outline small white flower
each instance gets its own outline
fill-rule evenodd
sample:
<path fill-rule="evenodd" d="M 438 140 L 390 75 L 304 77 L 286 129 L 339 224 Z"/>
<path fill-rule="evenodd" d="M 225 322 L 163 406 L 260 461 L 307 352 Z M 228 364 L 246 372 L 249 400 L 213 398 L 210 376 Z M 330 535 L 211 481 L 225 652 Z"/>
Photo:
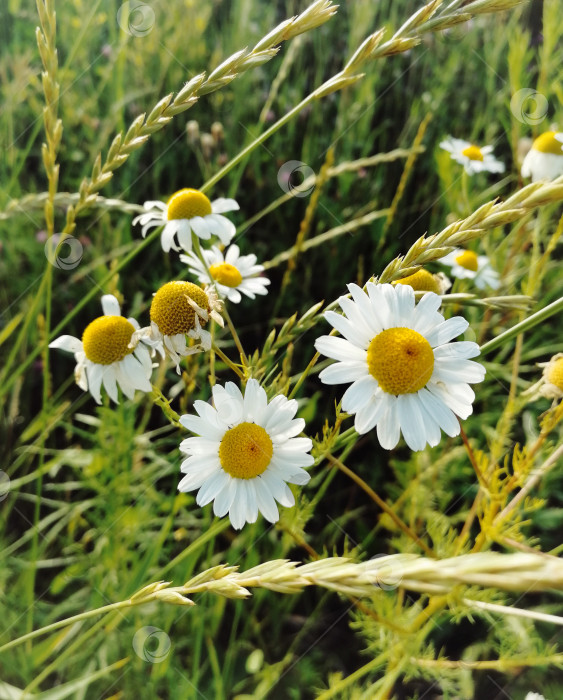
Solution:
<path fill-rule="evenodd" d="M 461 279 L 471 279 L 478 289 L 483 289 L 489 287 L 495 290 L 500 287 L 500 283 L 499 274 L 493 269 L 487 256 L 477 256 L 472 250 L 456 249 L 439 260 L 440 263 L 451 267 L 451 274 L 455 277 Z"/>
<path fill-rule="evenodd" d="M 303 470 L 315 462 L 309 452 L 313 444 L 309 438 L 297 437 L 305 428 L 305 420 L 294 418 L 298 407 L 297 402 L 280 395 L 268 403 L 266 392 L 254 378 L 247 381 L 244 396 L 234 383 L 228 382 L 225 386 L 215 385 L 212 390 L 215 408 L 203 401 L 195 401 L 194 407 L 199 416 L 185 415 L 180 418 L 182 425 L 198 436 L 184 439 L 179 448 L 187 456 L 180 469 L 185 475 L 178 485 L 179 491 L 187 492 L 199 489 L 196 500 L 201 507 L 214 500 L 214 514 L 221 518 L 228 512 L 232 527 L 240 530 L 246 522 L 255 523 L 259 510 L 269 522 L 277 522 L 279 515 L 276 501 L 287 508 L 294 505 L 294 496 L 286 483 L 304 485 L 311 477 Z"/>
<path fill-rule="evenodd" d="M 222 304 L 211 287 L 205 290 L 192 283 L 183 281 L 172 281 L 164 285 L 154 294 L 150 309 L 151 326 L 136 331 L 134 338 L 142 340 L 152 347 L 159 347 L 163 345 L 164 349 L 174 362 L 178 373 L 180 373 L 179 365 L 181 357 L 210 350 L 211 346 L 211 334 L 203 328 L 211 317 L 223 327 L 223 320 L 219 313 Z M 197 343 L 188 345 L 187 338 L 198 341 Z"/>
<path fill-rule="evenodd" d="M 531 178 L 533 182 L 541 180 L 551 180 L 563 174 L 563 133 L 559 132 L 549 131 L 542 134 L 535 139 L 530 150 L 525 157 L 522 164 L 521 173 L 524 178 Z"/>
<path fill-rule="evenodd" d="M 101 404 L 101 388 L 102 384 L 112 400 L 118 404 L 118 386 L 128 398 L 133 399 L 135 390 L 150 392 L 152 388 L 150 380 L 152 369 L 152 363 L 149 350 L 142 344 L 138 343 L 135 333 L 140 327 L 135 319 L 121 316 L 119 303 L 113 295 L 104 295 L 101 300 L 104 316 L 98 317 L 87 326 L 82 336 L 82 340 L 68 335 L 60 336 L 48 346 L 74 353 L 77 364 L 75 371 L 76 382 L 81 389 L 89 391 L 97 403 Z"/>
<path fill-rule="evenodd" d="M 240 205 L 233 199 L 219 198 L 211 202 L 205 194 L 196 189 L 186 188 L 174 193 L 166 204 L 160 201 L 148 201 L 143 204 L 147 212 L 135 217 L 133 224 L 141 223 L 142 227 L 142 234 L 144 238 L 150 228 L 165 225 L 161 235 L 161 246 L 166 253 L 171 249 L 177 251 L 182 249 L 189 252 L 192 248 L 192 231 L 199 239 L 208 240 L 213 235 L 217 236 L 223 245 L 227 245 L 235 235 L 236 229 L 233 223 L 221 214 L 226 212 L 238 210 Z M 181 248 L 176 245 L 176 236 Z"/>
<path fill-rule="evenodd" d="M 506 166 L 492 155 L 493 147 L 489 146 L 480 147 L 464 140 L 449 137 L 439 144 L 441 148 L 449 152 L 453 160 L 464 166 L 466 172 L 470 175 L 480 172 L 503 173 Z"/>
<path fill-rule="evenodd" d="M 534 692 L 530 692 L 526 694 L 525 700 L 546 700 L 543 695 Z"/>
<path fill-rule="evenodd" d="M 445 320 L 438 310 L 442 299 L 434 293 L 426 293 L 416 307 L 414 291 L 409 285 L 372 284 L 368 281 L 365 292 L 355 284 L 347 285 L 352 298 L 340 297 L 339 302 L 345 316 L 328 310 L 324 317 L 344 338 L 324 336 L 316 340 L 315 347 L 321 353 L 338 361 L 320 372 L 320 379 L 327 384 L 352 383 L 342 397 L 342 410 L 355 415 L 355 427 L 358 433 L 364 434 L 376 426 L 379 441 L 385 449 L 394 449 L 402 433 L 408 446 L 413 450 L 422 450 L 427 443 L 433 447 L 439 443 L 442 430 L 451 437 L 459 435 L 460 427 L 457 416 L 465 420 L 472 412 L 472 405 L 475 395 L 469 384 L 483 381 L 485 368 L 469 359 L 480 354 L 477 343 L 466 341 L 451 343 L 452 339 L 467 330 L 468 322 L 459 316 Z"/>
<path fill-rule="evenodd" d="M 185 255 L 180 255 L 180 259 L 189 266 L 190 272 L 198 277 L 199 281 L 206 284 L 213 283 L 221 297 L 227 297 L 232 303 L 240 303 L 242 293 L 254 300 L 256 294 L 263 295 L 267 294 L 267 287 L 270 283 L 269 279 L 258 276 L 265 268 L 261 265 L 257 265 L 256 255 L 252 254 L 241 256 L 239 247 L 233 243 L 227 250 L 224 256 L 217 246 L 212 246 L 210 250 L 202 250 L 206 266 L 193 251 Z"/>

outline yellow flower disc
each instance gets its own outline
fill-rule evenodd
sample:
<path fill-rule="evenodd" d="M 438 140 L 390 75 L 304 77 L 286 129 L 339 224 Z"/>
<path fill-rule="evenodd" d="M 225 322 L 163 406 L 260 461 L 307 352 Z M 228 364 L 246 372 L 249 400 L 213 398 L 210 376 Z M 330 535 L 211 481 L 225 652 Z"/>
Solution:
<path fill-rule="evenodd" d="M 222 468 L 234 478 L 251 479 L 256 477 L 264 472 L 270 463 L 273 453 L 273 444 L 268 434 L 264 428 L 253 423 L 244 422 L 226 431 L 219 447 L 219 456 Z"/>
<path fill-rule="evenodd" d="M 563 391 L 563 357 L 561 357 L 556 360 L 550 363 L 550 367 L 549 365 L 546 373 L 548 382 L 554 385 L 561 391 Z"/>
<path fill-rule="evenodd" d="M 459 255 L 455 257 L 455 262 L 460 266 L 468 270 L 476 272 L 478 269 L 478 260 L 477 256 L 474 252 L 469 250 L 465 250 Z"/>
<path fill-rule="evenodd" d="M 185 219 L 189 219 L 196 216 L 203 217 L 212 213 L 212 209 L 210 201 L 205 194 L 195 189 L 185 188 L 172 195 L 167 204 L 167 220 Z"/>
<path fill-rule="evenodd" d="M 223 263 L 219 264 L 210 265 L 209 271 L 212 277 L 219 283 L 228 287 L 233 288 L 237 287 L 242 281 L 242 276 L 239 270 L 234 265 L 227 263 Z"/>
<path fill-rule="evenodd" d="M 416 291 L 424 291 L 433 292 L 437 294 L 441 294 L 441 288 L 439 283 L 436 278 L 426 270 L 422 269 L 411 275 L 393 283 L 398 284 L 409 285 Z"/>
<path fill-rule="evenodd" d="M 475 145 L 471 145 L 466 148 L 462 150 L 462 155 L 467 157 L 471 160 L 483 161 L 483 155 L 480 148 Z"/>
<path fill-rule="evenodd" d="M 150 318 L 158 327 L 162 334 L 170 336 L 189 332 L 196 327 L 196 312 L 188 300 L 192 300 L 200 307 L 206 311 L 210 311 L 209 301 L 206 293 L 195 284 L 182 281 L 173 281 L 162 286 L 156 293 L 153 298 L 150 309 Z M 200 326 L 204 326 L 206 322 L 200 316 L 199 320 Z"/>
<path fill-rule="evenodd" d="M 135 328 L 127 319 L 121 316 L 103 316 L 95 319 L 85 329 L 82 338 L 83 348 L 87 359 L 96 364 L 108 365 L 123 359 L 127 355 L 133 352 L 133 348 L 128 347 Z"/>
<path fill-rule="evenodd" d="M 420 333 L 408 328 L 400 327 L 384 330 L 372 339 L 368 347 L 367 356 L 367 362 L 370 373 L 377 381 L 379 385 L 385 392 L 395 395 L 417 392 L 426 385 L 432 376 L 434 365 L 434 356 L 432 348 L 426 339 Z"/>
<path fill-rule="evenodd" d="M 535 150 L 544 153 L 549 153 L 563 156 L 563 143 L 555 138 L 556 132 L 552 131 L 549 131 L 542 134 L 534 140 L 532 147 Z"/>

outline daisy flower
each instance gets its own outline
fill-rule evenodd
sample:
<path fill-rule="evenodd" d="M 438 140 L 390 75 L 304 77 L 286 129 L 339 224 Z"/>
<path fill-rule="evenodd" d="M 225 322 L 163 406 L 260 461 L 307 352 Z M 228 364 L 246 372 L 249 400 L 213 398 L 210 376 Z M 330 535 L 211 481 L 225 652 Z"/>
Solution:
<path fill-rule="evenodd" d="M 186 188 L 174 193 L 165 205 L 162 201 L 148 201 L 144 203 L 144 208 L 148 211 L 134 218 L 132 224 L 142 224 L 142 232 L 143 238 L 152 227 L 164 226 L 161 236 L 161 244 L 164 251 L 180 250 L 175 241 L 176 236 L 181 248 L 187 251 L 192 250 L 192 231 L 199 239 L 208 240 L 212 235 L 216 235 L 224 245 L 228 244 L 235 234 L 236 229 L 233 223 L 221 214 L 226 212 L 238 210 L 240 205 L 233 199 L 219 198 L 211 202 L 205 194 L 196 189 Z"/>
<path fill-rule="evenodd" d="M 269 522 L 274 523 L 280 518 L 276 501 L 287 508 L 295 505 L 294 496 L 286 483 L 304 485 L 311 478 L 303 468 L 312 465 L 315 459 L 309 454 L 313 442 L 307 437 L 297 437 L 305 428 L 305 420 L 294 418 L 298 407 L 297 402 L 280 395 L 268 403 L 266 392 L 255 379 L 248 379 L 244 396 L 234 383 L 229 382 L 223 387 L 217 384 L 212 389 L 215 408 L 203 401 L 194 401 L 194 407 L 198 415 L 185 415 L 180 418 L 182 425 L 198 436 L 184 439 L 179 448 L 187 457 L 180 466 L 184 475 L 177 488 L 184 493 L 199 489 L 196 500 L 199 506 L 203 506 L 213 501 L 215 516 L 222 517 L 228 512 L 232 526 L 238 530 L 247 522 L 255 523 L 259 510 Z"/>
<path fill-rule="evenodd" d="M 442 273 L 433 274 L 421 268 L 415 273 L 399 280 L 394 281 L 393 284 L 403 284 L 411 286 L 414 291 L 420 291 L 433 292 L 439 295 L 444 295 L 451 286 L 449 279 Z"/>
<path fill-rule="evenodd" d="M 527 178 L 531 178 L 533 182 L 540 180 L 551 180 L 563 174 L 563 133 L 559 133 L 554 131 L 549 131 L 542 134 L 534 140 L 531 148 L 523 160 L 521 171 L 522 177 Z"/>
<path fill-rule="evenodd" d="M 539 390 L 540 394 L 546 398 L 551 399 L 563 398 L 563 353 L 557 353 L 546 363 L 538 363 L 538 367 L 543 368 L 542 379 L 527 391 Z"/>
<path fill-rule="evenodd" d="M 440 263 L 451 267 L 451 274 L 455 277 L 461 279 L 471 279 L 479 290 L 489 287 L 495 290 L 500 287 L 499 273 L 493 269 L 487 256 L 478 256 L 472 250 L 456 249 L 439 260 Z"/>
<path fill-rule="evenodd" d="M 324 336 L 316 340 L 315 347 L 321 353 L 338 361 L 321 371 L 320 378 L 326 384 L 352 383 L 342 396 L 342 410 L 355 415 L 355 427 L 358 433 L 364 434 L 376 426 L 379 441 L 386 450 L 396 446 L 402 433 L 408 446 L 415 451 L 424 449 L 426 444 L 434 446 L 440 442 L 441 430 L 453 438 L 461 432 L 457 415 L 465 420 L 471 413 L 475 394 L 468 384 L 483 381 L 485 368 L 469 359 L 480 354 L 476 343 L 466 341 L 451 343 L 452 339 L 465 331 L 469 323 L 459 316 L 445 320 L 438 310 L 442 299 L 436 294 L 427 292 L 416 306 L 413 288 L 407 285 L 374 284 L 369 281 L 366 286 L 367 293 L 354 283 L 347 286 L 353 299 L 340 296 L 339 303 L 345 316 L 328 310 L 324 317 L 344 338 Z"/>
<path fill-rule="evenodd" d="M 494 173 L 503 173 L 506 166 L 492 155 L 493 147 L 489 146 L 480 147 L 464 140 L 449 137 L 439 144 L 441 148 L 449 152 L 453 160 L 464 166 L 465 171 L 470 175 L 484 171 Z"/>
<path fill-rule="evenodd" d="M 257 276 L 264 270 L 264 266 L 256 264 L 258 258 L 253 254 L 240 256 L 239 246 L 233 244 L 227 250 L 224 256 L 217 246 L 212 246 L 210 250 L 202 250 L 205 261 L 205 265 L 193 251 L 185 255 L 180 255 L 180 259 L 189 266 L 190 272 L 198 277 L 199 281 L 206 284 L 213 283 L 221 297 L 227 297 L 232 303 L 240 303 L 242 293 L 254 300 L 256 294 L 264 295 L 268 293 L 266 288 L 270 283 L 269 279 Z"/>
<path fill-rule="evenodd" d="M 179 365 L 181 357 L 211 349 L 211 334 L 203 328 L 211 317 L 222 326 L 224 321 L 219 314 L 221 304 L 212 288 L 204 290 L 192 283 L 183 281 L 172 281 L 164 285 L 154 294 L 150 309 L 151 326 L 136 331 L 134 339 L 141 339 L 152 347 L 163 346 L 167 353 L 176 364 L 177 372 L 180 373 Z M 188 338 L 199 341 L 188 346 L 186 340 Z"/>
<path fill-rule="evenodd" d="M 140 326 L 135 319 L 122 317 L 118 300 L 112 295 L 104 295 L 101 300 L 104 315 L 93 320 L 85 329 L 81 340 L 69 335 L 61 336 L 48 345 L 52 348 L 60 349 L 74 354 L 77 362 L 75 373 L 76 382 L 81 389 L 89 391 L 97 403 L 101 405 L 101 388 L 102 384 L 111 399 L 118 404 L 118 386 L 128 398 L 133 399 L 135 390 L 150 392 L 152 388 L 150 380 L 152 369 L 152 363 L 149 350 L 133 336 Z M 161 346 L 154 346 L 162 352 Z"/>

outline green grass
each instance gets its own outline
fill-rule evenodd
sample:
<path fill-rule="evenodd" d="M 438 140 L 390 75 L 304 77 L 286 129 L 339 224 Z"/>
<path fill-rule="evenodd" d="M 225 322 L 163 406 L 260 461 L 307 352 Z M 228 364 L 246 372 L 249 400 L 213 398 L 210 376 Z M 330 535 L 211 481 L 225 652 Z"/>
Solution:
<path fill-rule="evenodd" d="M 488 377 L 477 389 L 473 416 L 462 423 L 480 467 L 498 490 L 483 491 L 483 507 L 463 543 L 458 539 L 480 486 L 461 438 L 444 438 L 439 446 L 412 454 L 402 440 L 392 453 L 382 449 L 373 430 L 363 437 L 351 432 L 322 443 L 323 427 L 334 428 L 342 387 L 326 387 L 317 378 L 323 359 L 304 377 L 296 396 L 317 456 L 309 485 L 293 489 L 298 503 L 272 527 L 262 518 L 238 532 L 195 503 L 195 495 L 178 493 L 181 432 L 149 394 L 100 407 L 74 384 L 72 356 L 46 350 L 47 336 L 62 322 L 66 333 L 77 336 L 98 313 L 101 294 L 112 293 L 124 301 L 125 312 L 146 324 L 153 291 L 168 280 L 188 277 L 177 256 L 164 254 L 156 238 L 141 248 L 140 227 L 132 228 L 133 206 L 202 184 L 345 65 L 367 35 L 386 27 L 385 41 L 422 5 L 416 1 L 343 0 L 337 14 L 321 26 L 283 43 L 277 56 L 201 98 L 157 131 L 118 168 L 93 204 L 80 210 L 72 234 L 84 248 L 80 264 L 66 271 L 46 261 L 44 233 L 64 231 L 69 198 L 56 198 L 52 232 L 39 193 L 47 192 L 55 161 L 60 164 L 57 193 L 77 193 L 100 152 L 105 160 L 114 135 L 203 70 L 208 74 L 232 53 L 254 45 L 281 21 L 305 10 L 306 2 L 243 0 L 153 2 L 154 24 L 143 37 L 121 31 L 116 18 L 121 3 L 110 0 L 58 2 L 56 37 L 62 140 L 49 167 L 42 160 L 44 94 L 35 31 L 40 16 L 30 2 L 11 0 L 0 7 L 0 139 L 0 330 L 2 418 L 0 469 L 11 481 L 0 503 L 0 646 L 54 622 L 127 599 L 151 581 L 167 580 L 178 586 L 205 569 L 224 563 L 246 569 L 271 560 L 348 555 L 361 562 L 379 554 L 423 553 L 354 481 L 330 464 L 329 452 L 361 477 L 440 559 L 478 548 L 509 552 L 526 546 L 557 555 L 561 547 L 563 481 L 558 467 L 546 473 L 508 530 L 494 531 L 488 520 L 511 495 L 507 475 L 522 468 L 521 486 L 562 441 L 557 423 L 538 441 L 540 422 L 552 402 L 522 395 L 542 374 L 537 365 L 561 350 L 560 315 L 533 326 L 483 357 Z M 532 1 L 498 13 L 481 14 L 446 31 L 425 34 L 417 47 L 362 64 L 359 82 L 310 103 L 221 178 L 208 194 L 235 197 L 242 208 L 234 216 L 241 250 L 270 262 L 271 294 L 228 308 L 251 364 L 250 375 L 264 381 L 270 395 L 289 394 L 314 355 L 313 340 L 330 329 L 319 314 L 292 329 L 282 324 L 321 301 L 332 304 L 351 282 L 365 283 L 426 234 L 437 233 L 497 197 L 505 199 L 522 189 L 518 158 L 520 140 L 563 125 L 563 9 L 557 0 Z M 358 605 L 347 596 L 313 587 L 296 596 L 256 589 L 248 600 L 231 600 L 207 593 L 193 595 L 196 608 L 154 603 L 89 618 L 0 652 L 0 697 L 66 698 L 326 698 L 523 697 L 531 690 L 551 700 L 561 695 L 560 671 L 560 627 L 528 619 L 471 612 L 460 601 L 462 596 L 560 615 L 562 592 L 516 595 L 491 588 L 459 587 L 440 605 L 439 596 L 379 590 Z M 444 306 L 446 315 L 465 315 L 471 326 L 464 339 L 485 343 L 563 296 L 560 265 L 561 191 L 545 204 L 482 233 L 470 246 L 489 257 L 503 280 L 500 296 L 530 295 L 525 312 L 509 299 L 503 309 L 460 302 Z M 302 161 L 317 174 L 333 157 L 334 166 L 404 148 L 394 159 L 328 178 L 310 197 L 291 197 L 247 227 L 246 223 L 282 196 L 277 173 L 288 160 Z M 209 353 L 187 357 L 179 378 L 169 362 L 153 372 L 153 381 L 177 414 L 192 413 L 194 399 L 209 400 Z M 493 146 L 507 173 L 467 177 L 438 145 L 448 135 Z M 280 263 L 276 257 L 294 246 L 304 220 L 308 239 L 390 206 L 397 204 L 393 218 L 384 215 Z M 547 100 L 548 112 L 537 125 L 510 109 L 512 97 L 523 88 L 537 89 Z M 172 643 L 165 653 L 146 642 L 157 663 L 150 663 L 133 645 L 150 625 Z M 224 137 L 188 139 L 186 124 L 192 119 L 204 136 L 220 121 Z M 221 347 L 230 358 L 239 358 L 230 333 L 216 328 Z M 227 365 L 214 358 L 218 382 L 239 381 Z M 527 462 L 512 461 L 515 443 L 534 451 Z M 483 293 L 458 279 L 451 292 Z M 263 353 L 265 340 L 274 328 L 278 343 Z M 411 151 L 418 135 L 423 149 Z M 432 272 L 446 269 L 431 261 Z"/>

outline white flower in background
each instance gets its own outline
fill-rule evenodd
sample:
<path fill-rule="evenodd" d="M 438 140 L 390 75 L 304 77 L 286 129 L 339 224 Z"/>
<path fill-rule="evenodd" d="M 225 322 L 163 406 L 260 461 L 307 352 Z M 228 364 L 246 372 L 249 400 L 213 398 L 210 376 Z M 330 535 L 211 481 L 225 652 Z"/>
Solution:
<path fill-rule="evenodd" d="M 526 694 L 525 700 L 546 700 L 543 695 L 534 692 L 530 692 Z"/>
<path fill-rule="evenodd" d="M 352 383 L 342 397 L 342 410 L 355 415 L 355 428 L 361 435 L 376 427 L 379 441 L 384 448 L 391 449 L 396 446 L 402 433 L 408 446 L 413 450 L 422 450 L 427 443 L 433 447 L 440 442 L 441 430 L 452 437 L 459 434 L 460 426 L 456 415 L 465 420 L 472 412 L 472 405 L 475 395 L 469 384 L 483 381 L 485 368 L 469 359 L 480 354 L 477 343 L 466 341 L 451 343 L 452 339 L 467 330 L 468 322 L 459 316 L 445 320 L 438 310 L 442 299 L 434 293 L 427 293 L 415 307 L 414 289 L 407 285 L 374 284 L 367 282 L 367 293 L 354 283 L 347 286 L 353 299 L 340 296 L 339 303 L 345 316 L 327 310 L 325 317 L 344 337 L 323 336 L 316 340 L 315 347 L 321 353 L 338 361 L 320 372 L 320 379 L 327 384 Z"/>
<path fill-rule="evenodd" d="M 222 305 L 212 288 L 204 290 L 192 283 L 183 281 L 173 281 L 165 284 L 154 294 L 150 309 L 151 326 L 136 331 L 134 338 L 142 340 L 152 347 L 158 347 L 162 345 L 176 365 L 177 372 L 180 373 L 179 365 L 181 357 L 209 350 L 211 346 L 211 334 L 203 328 L 211 317 L 223 327 L 223 320 L 219 313 Z M 188 344 L 187 339 L 196 340 L 196 344 Z"/>
<path fill-rule="evenodd" d="M 554 131 L 549 131 L 542 134 L 534 140 L 531 148 L 523 160 L 521 171 L 522 177 L 527 178 L 531 178 L 533 182 L 541 180 L 551 180 L 563 174 L 563 133 L 559 133 Z"/>
<path fill-rule="evenodd" d="M 493 147 L 489 146 L 480 147 L 464 140 L 449 137 L 439 144 L 441 148 L 449 152 L 453 160 L 464 166 L 465 171 L 470 175 L 480 172 L 503 173 L 506 166 L 492 155 Z"/>
<path fill-rule="evenodd" d="M 181 248 L 189 252 L 192 248 L 192 231 L 199 239 L 208 240 L 213 235 L 217 236 L 223 245 L 227 245 L 235 234 L 236 230 L 234 224 L 221 214 L 239 209 L 238 203 L 233 199 L 219 198 L 211 202 L 205 194 L 196 189 L 186 188 L 174 193 L 166 204 L 160 201 L 148 201 L 143 204 L 147 212 L 135 217 L 132 224 L 142 224 L 142 234 L 144 238 L 150 229 L 159 226 L 164 226 L 161 236 L 161 246 L 166 253 L 171 249 L 176 251 L 180 250 L 175 241 L 176 236 Z"/>
<path fill-rule="evenodd" d="M 223 387 L 216 384 L 212 390 L 215 408 L 203 401 L 194 401 L 194 407 L 199 416 L 185 415 L 180 418 L 182 425 L 198 436 L 183 440 L 179 449 L 188 456 L 181 465 L 181 471 L 185 474 L 178 487 L 180 491 L 187 492 L 199 489 L 196 500 L 201 507 L 214 500 L 214 514 L 221 518 L 228 512 L 232 527 L 240 530 L 246 522 L 255 523 L 259 510 L 270 523 L 280 519 L 276 501 L 287 508 L 294 505 L 294 496 L 286 483 L 304 485 L 311 478 L 304 468 L 313 464 L 314 460 L 309 453 L 313 443 L 309 438 L 297 437 L 305 427 L 304 419 L 294 419 L 298 407 L 297 402 L 280 395 L 268 402 L 266 392 L 255 379 L 248 379 L 244 396 L 234 383 L 229 382 Z"/>
<path fill-rule="evenodd" d="M 261 265 L 257 265 L 256 255 L 252 254 L 241 256 L 239 247 L 234 244 L 229 247 L 224 256 L 217 246 L 212 246 L 210 250 L 202 250 L 206 265 L 204 265 L 197 255 L 192 251 L 186 255 L 180 255 L 180 259 L 189 266 L 190 272 L 198 277 L 199 281 L 206 284 L 213 283 L 221 297 L 226 297 L 233 303 L 241 302 L 241 293 L 253 299 L 257 295 L 264 295 L 268 293 L 266 288 L 270 283 L 269 279 L 258 276 L 265 268 Z"/>
<path fill-rule="evenodd" d="M 455 277 L 461 279 L 471 279 L 478 289 L 483 289 L 489 287 L 495 290 L 500 287 L 500 283 L 499 274 L 493 269 L 487 256 L 479 256 L 471 250 L 456 249 L 439 260 L 440 263 L 447 265 L 451 267 L 451 274 Z"/>
<path fill-rule="evenodd" d="M 411 286 L 414 291 L 420 291 L 433 292 L 440 295 L 444 295 L 451 286 L 450 280 L 442 273 L 432 274 L 424 269 L 420 269 L 416 273 L 395 281 L 393 284 L 402 284 Z"/>
<path fill-rule="evenodd" d="M 82 340 L 68 335 L 61 336 L 52 342 L 49 347 L 73 353 L 77 362 L 75 373 L 76 382 L 81 389 L 89 391 L 97 403 L 101 404 L 101 388 L 102 384 L 112 400 L 118 404 L 118 386 L 128 398 L 133 399 L 135 390 L 150 392 L 152 388 L 150 380 L 152 369 L 152 363 L 149 349 L 134 338 L 134 333 L 139 329 L 139 325 L 135 319 L 121 316 L 119 303 L 113 295 L 104 295 L 101 300 L 104 316 L 98 317 L 87 326 L 82 336 Z M 155 347 L 162 353 L 162 348 L 156 343 Z"/>

